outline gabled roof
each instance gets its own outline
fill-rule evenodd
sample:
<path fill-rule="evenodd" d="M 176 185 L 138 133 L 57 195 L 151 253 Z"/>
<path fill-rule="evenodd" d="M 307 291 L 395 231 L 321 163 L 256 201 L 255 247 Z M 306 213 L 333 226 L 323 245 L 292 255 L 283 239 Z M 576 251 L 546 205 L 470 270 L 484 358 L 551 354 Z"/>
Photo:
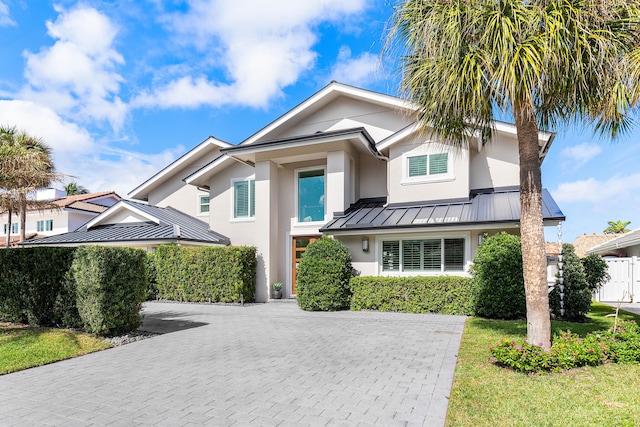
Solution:
<path fill-rule="evenodd" d="M 163 208 L 127 200 L 122 200 L 76 231 L 28 241 L 22 244 L 29 246 L 34 245 L 71 245 L 84 244 L 149 242 L 168 243 L 186 241 L 201 244 L 209 244 L 228 245 L 231 241 L 226 237 L 209 229 L 207 223 L 170 207 Z M 115 213 L 129 212 L 140 221 L 124 222 L 109 222 L 109 218 L 113 218 Z"/>
<path fill-rule="evenodd" d="M 358 230 L 381 230 L 386 229 L 393 230 L 409 228 L 425 228 L 449 226 L 459 226 L 501 224 L 511 224 L 518 225 L 520 221 L 520 199 L 519 191 L 510 190 L 484 193 L 472 195 L 471 200 L 429 201 L 390 205 L 385 206 L 385 200 L 362 200 L 351 207 L 341 216 L 335 218 L 319 230 L 323 232 L 346 232 Z M 543 190 L 543 221 L 563 221 L 565 217 L 547 190 Z"/>
<path fill-rule="evenodd" d="M 213 148 L 223 148 L 232 147 L 233 145 L 209 135 L 208 138 L 154 175 L 150 178 L 128 193 L 128 197 L 135 199 L 145 199 L 147 194 L 150 189 L 172 175 L 175 172 L 188 165 L 192 161 L 198 158 L 208 151 Z"/>
<path fill-rule="evenodd" d="M 601 253 L 617 249 L 622 249 L 627 248 L 631 246 L 640 245 L 640 227 L 630 232 L 622 234 L 620 236 L 606 242 L 600 244 L 586 251 L 587 254 L 596 253 Z"/>

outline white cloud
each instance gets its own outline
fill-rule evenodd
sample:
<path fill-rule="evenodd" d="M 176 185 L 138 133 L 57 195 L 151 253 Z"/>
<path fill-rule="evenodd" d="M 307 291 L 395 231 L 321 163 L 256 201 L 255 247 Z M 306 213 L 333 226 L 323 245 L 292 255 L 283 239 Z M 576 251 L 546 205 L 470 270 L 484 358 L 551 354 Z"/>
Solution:
<path fill-rule="evenodd" d="M 315 64 L 317 53 L 312 49 L 317 40 L 315 27 L 322 22 L 337 22 L 363 10 L 367 4 L 365 0 L 318 0 L 311 2 L 295 0 L 274 0 L 269 2 L 212 0 L 190 0 L 187 13 L 170 15 L 165 18 L 166 24 L 175 30 L 184 44 L 191 44 L 216 59 L 215 63 L 225 71 L 228 81 L 223 83 L 212 81 L 203 76 L 196 79 L 181 78 L 159 85 L 152 90 L 141 94 L 132 104 L 139 106 L 177 107 L 207 105 L 218 106 L 226 104 L 265 107 L 271 99 L 281 97 L 283 88 L 296 82 L 304 72 L 309 71 Z M 175 96 L 179 88 L 185 92 L 179 97 Z"/>
<path fill-rule="evenodd" d="M 626 175 L 616 175 L 606 180 L 602 181 L 592 178 L 571 182 L 560 183 L 557 190 L 551 192 L 555 200 L 559 203 L 565 202 L 572 203 L 581 202 L 596 203 L 600 204 L 610 202 L 614 202 L 629 198 L 640 190 L 640 173 Z"/>
<path fill-rule="evenodd" d="M 44 48 L 38 53 L 25 52 L 26 64 L 25 76 L 29 84 L 20 91 L 19 97 L 48 106 L 60 113 L 77 120 L 87 120 L 108 121 L 116 131 L 121 127 L 127 113 L 127 106 L 119 99 L 118 94 L 123 78 L 114 70 L 118 66 L 124 64 L 124 59 L 112 46 L 118 31 L 109 18 L 90 7 L 80 5 L 70 10 L 55 9 L 60 14 L 55 22 L 47 21 L 48 35 L 56 40 L 53 46 Z"/>
<path fill-rule="evenodd" d="M 357 86 L 363 86 L 375 80 L 376 74 L 379 67 L 379 60 L 377 56 L 367 52 L 362 53 L 359 57 L 352 57 L 351 49 L 347 46 L 342 46 L 339 51 L 337 62 L 333 67 L 330 76 L 330 80 L 335 80 L 340 82 Z"/>
<path fill-rule="evenodd" d="M 603 151 L 599 145 L 588 143 L 580 144 L 564 148 L 560 153 L 563 165 L 565 169 L 577 170 Z"/>
<path fill-rule="evenodd" d="M 15 26 L 16 22 L 12 19 L 9 9 L 6 3 L 1 1 L 0 2 L 0 27 L 5 26 Z"/>
<path fill-rule="evenodd" d="M 15 100 L 0 100 L 0 116 L 3 121 L 0 125 L 15 126 L 35 137 L 39 137 L 52 148 L 54 161 L 57 170 L 62 173 L 75 176 L 78 182 L 92 191 L 115 190 L 121 195 L 125 195 L 145 178 L 151 176 L 174 160 L 185 151 L 181 145 L 157 154 L 144 154 L 130 151 L 113 149 L 108 142 L 94 140 L 87 130 L 61 118 L 51 109 L 29 101 Z"/>

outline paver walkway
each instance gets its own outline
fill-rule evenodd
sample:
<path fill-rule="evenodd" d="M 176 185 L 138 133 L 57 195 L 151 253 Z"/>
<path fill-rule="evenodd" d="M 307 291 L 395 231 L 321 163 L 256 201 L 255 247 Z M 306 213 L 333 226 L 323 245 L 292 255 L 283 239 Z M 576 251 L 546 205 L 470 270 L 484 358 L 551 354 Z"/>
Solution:
<path fill-rule="evenodd" d="M 239 426 L 244 425 L 290 426 L 319 425 L 415 425 L 440 426 L 444 424 L 460 340 L 465 317 L 367 312 L 310 313 L 300 310 L 293 301 L 243 306 L 231 306 L 153 303 L 146 304 L 144 330 L 173 331 L 153 338 L 77 358 L 0 377 L 0 425 L 124 425 L 182 426 L 187 425 Z"/>

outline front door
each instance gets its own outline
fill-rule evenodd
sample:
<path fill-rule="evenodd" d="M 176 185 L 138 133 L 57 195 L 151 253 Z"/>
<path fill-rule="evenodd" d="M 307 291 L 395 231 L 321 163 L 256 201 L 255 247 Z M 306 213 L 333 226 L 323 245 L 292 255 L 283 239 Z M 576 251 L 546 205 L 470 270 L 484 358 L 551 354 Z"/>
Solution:
<path fill-rule="evenodd" d="M 305 252 L 308 245 L 321 237 L 319 236 L 297 236 L 293 237 L 292 246 L 292 255 L 293 259 L 292 270 L 292 295 L 296 295 L 296 281 L 297 273 L 301 257 Z"/>

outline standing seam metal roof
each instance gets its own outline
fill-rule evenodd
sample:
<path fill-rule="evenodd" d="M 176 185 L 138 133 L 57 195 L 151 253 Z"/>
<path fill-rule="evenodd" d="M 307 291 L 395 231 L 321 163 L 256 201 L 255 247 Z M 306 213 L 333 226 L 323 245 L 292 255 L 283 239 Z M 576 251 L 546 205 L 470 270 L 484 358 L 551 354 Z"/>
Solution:
<path fill-rule="evenodd" d="M 342 215 L 334 219 L 322 227 L 320 231 L 327 232 L 356 230 L 410 228 L 415 227 L 433 227 L 496 223 L 520 223 L 520 191 L 506 191 L 484 194 L 477 194 L 467 201 L 433 202 L 426 201 L 421 204 L 413 203 L 409 205 L 389 205 L 385 207 L 385 200 L 380 199 L 359 201 Z M 565 217 L 547 190 L 543 191 L 543 219 L 563 221 Z"/>

